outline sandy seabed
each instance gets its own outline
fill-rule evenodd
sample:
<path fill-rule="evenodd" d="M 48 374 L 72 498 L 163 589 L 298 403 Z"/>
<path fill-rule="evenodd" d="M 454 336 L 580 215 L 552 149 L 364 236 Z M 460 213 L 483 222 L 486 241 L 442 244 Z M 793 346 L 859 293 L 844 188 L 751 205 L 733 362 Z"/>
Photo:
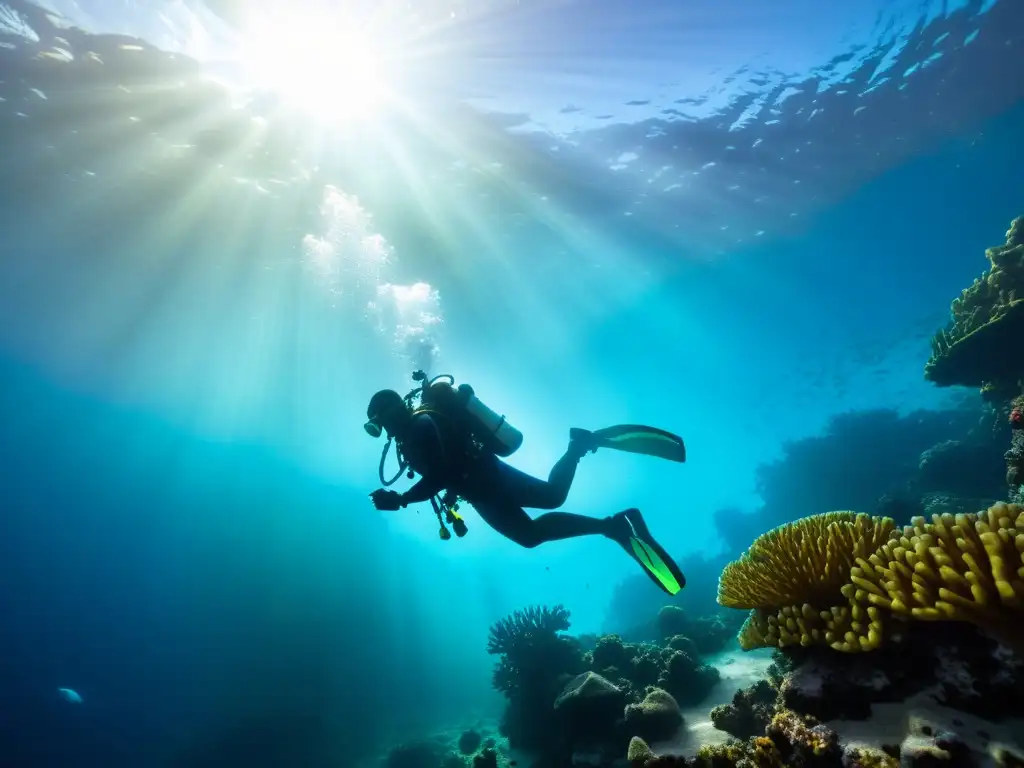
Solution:
<path fill-rule="evenodd" d="M 706 658 L 705 663 L 718 667 L 722 678 L 703 702 L 692 707 L 683 708 L 684 726 L 673 740 L 650 745 L 655 754 L 667 754 L 692 757 L 703 744 L 723 744 L 731 738 L 728 734 L 715 728 L 710 719 L 710 712 L 714 707 L 731 703 L 736 692 L 753 684 L 767 676 L 767 670 L 772 661 L 772 649 L 762 649 L 746 652 L 737 648 Z"/>

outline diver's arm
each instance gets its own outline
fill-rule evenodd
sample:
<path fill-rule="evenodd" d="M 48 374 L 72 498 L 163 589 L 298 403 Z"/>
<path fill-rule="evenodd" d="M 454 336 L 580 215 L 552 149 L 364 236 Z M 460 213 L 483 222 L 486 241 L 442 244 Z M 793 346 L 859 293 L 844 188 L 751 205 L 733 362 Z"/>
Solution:
<path fill-rule="evenodd" d="M 400 495 L 400 501 L 403 507 L 409 504 L 426 501 L 433 497 L 442 491 L 445 484 L 428 475 L 420 479 L 409 489 Z"/>
<path fill-rule="evenodd" d="M 402 505 L 426 501 L 441 492 L 445 487 L 449 474 L 448 465 L 445 455 L 443 443 L 436 425 L 429 415 L 421 415 L 414 420 L 406 445 L 405 453 L 408 458 L 412 453 L 416 458 L 416 468 L 422 476 L 410 489 L 400 495 Z"/>

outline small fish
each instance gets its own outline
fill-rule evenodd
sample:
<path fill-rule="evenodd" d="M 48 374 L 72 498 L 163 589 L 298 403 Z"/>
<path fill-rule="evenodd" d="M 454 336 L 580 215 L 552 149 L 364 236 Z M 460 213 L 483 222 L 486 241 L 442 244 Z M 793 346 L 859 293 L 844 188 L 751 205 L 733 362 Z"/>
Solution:
<path fill-rule="evenodd" d="M 61 698 L 70 703 L 75 704 L 81 704 L 83 701 L 82 697 L 74 690 L 69 688 L 58 688 L 57 691 Z"/>

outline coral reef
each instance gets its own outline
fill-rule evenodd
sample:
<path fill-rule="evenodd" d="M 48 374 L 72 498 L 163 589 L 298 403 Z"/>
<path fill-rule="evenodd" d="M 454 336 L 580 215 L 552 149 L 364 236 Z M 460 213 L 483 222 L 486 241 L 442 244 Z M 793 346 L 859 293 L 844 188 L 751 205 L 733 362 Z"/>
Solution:
<path fill-rule="evenodd" d="M 726 567 L 720 578 L 719 602 L 729 607 L 753 609 L 739 636 L 741 648 L 797 645 L 826 644 L 838 650 L 870 650 L 883 642 L 877 608 L 850 601 L 843 591 L 849 584 L 850 572 L 854 564 L 886 541 L 895 528 L 894 521 L 850 512 L 833 512 L 813 516 L 779 527 L 761 535 L 740 559 Z"/>
<path fill-rule="evenodd" d="M 952 302 L 950 322 L 932 338 L 932 353 L 925 367 L 925 378 L 940 386 L 962 385 L 980 387 L 991 400 L 1004 402 L 1019 394 L 1024 373 L 1024 357 L 1018 353 L 1024 334 L 1024 218 L 1016 218 L 1007 232 L 1004 245 L 987 249 L 985 253 L 990 267 Z"/>
<path fill-rule="evenodd" d="M 856 560 L 876 551 L 889 537 L 896 524 L 889 518 L 876 518 L 852 512 L 831 512 L 805 518 L 773 529 L 759 536 L 741 558 L 727 566 L 720 577 L 718 596 L 720 604 L 735 608 L 755 608 L 778 607 L 811 602 L 827 604 L 835 600 L 849 580 L 849 573 Z"/>
<path fill-rule="evenodd" d="M 628 705 L 625 710 L 625 720 L 628 731 L 633 735 L 649 741 L 661 741 L 671 738 L 683 724 L 683 717 L 677 702 L 670 694 L 660 688 L 652 688 L 640 703 Z"/>
<path fill-rule="evenodd" d="M 774 713 L 778 696 L 778 689 L 767 680 L 761 680 L 748 688 L 737 691 L 730 704 L 716 706 L 711 710 L 710 717 L 716 728 L 738 739 L 747 739 L 764 733 Z"/>
<path fill-rule="evenodd" d="M 680 704 L 687 705 L 699 703 L 717 683 L 720 676 L 716 668 L 702 663 L 695 643 L 685 636 L 677 635 L 668 639 L 663 645 L 626 643 L 616 635 L 603 636 L 586 660 L 592 669 L 617 680 L 629 691 L 633 700 L 641 699 L 646 687 L 656 685 L 671 694 Z"/>
<path fill-rule="evenodd" d="M 1006 482 L 1009 488 L 1009 499 L 1011 503 L 1024 504 L 1024 396 L 1020 396 L 1012 402 L 1008 420 L 1011 427 L 1011 448 L 1003 455 L 1006 466 Z"/>
<path fill-rule="evenodd" d="M 1024 506 L 997 504 L 983 513 L 933 516 L 930 522 L 918 518 L 867 558 L 858 558 L 858 566 L 850 570 L 851 584 L 843 587 L 843 593 L 857 604 L 881 607 L 892 613 L 917 620 L 952 620 L 969 622 L 1011 642 L 1015 647 L 1024 648 L 1021 625 L 1024 594 Z"/>
<path fill-rule="evenodd" d="M 822 513 L 781 526 L 758 537 L 743 555 L 723 570 L 718 587 L 721 604 L 751 610 L 739 637 L 742 648 L 776 647 L 776 659 L 766 679 L 736 693 L 731 704 L 714 707 L 711 722 L 736 740 L 701 747 L 693 760 L 655 756 L 638 738 L 630 746 L 629 758 L 633 766 L 818 766 L 827 767 L 1012 765 L 1017 758 L 1011 747 L 994 745 L 984 755 L 953 728 L 939 728 L 914 722 L 903 736 L 881 749 L 845 743 L 833 723 L 869 718 L 873 705 L 926 699 L 943 708 L 993 722 L 1024 715 L 1024 551 L 1024 507 L 999 502 L 978 513 L 938 514 L 899 527 L 890 519 L 847 512 Z"/>
<path fill-rule="evenodd" d="M 900 531 L 889 519 L 849 513 L 824 513 L 783 526 L 760 536 L 740 559 L 726 568 L 720 577 L 719 600 L 725 606 L 753 609 L 739 637 L 742 648 L 823 644 L 845 651 L 876 650 L 889 635 L 900 635 L 905 619 L 967 621 L 1018 648 L 1024 647 L 1020 616 L 1024 589 L 1021 565 L 1024 554 L 1024 508 L 999 503 L 981 514 L 934 515 L 930 522 L 918 517 Z"/>
<path fill-rule="evenodd" d="M 492 678 L 493 686 L 507 695 L 508 706 L 503 724 L 504 733 L 515 747 L 540 750 L 557 739 L 557 727 L 551 717 L 537 717 L 536 713 L 549 713 L 567 678 L 586 671 L 579 642 L 561 634 L 569 628 L 569 613 L 562 605 L 554 607 L 531 607 L 504 618 L 491 627 L 487 649 L 488 653 L 500 656 Z"/>
<path fill-rule="evenodd" d="M 665 608 L 649 623 L 660 641 L 631 643 L 614 634 L 595 638 L 588 652 L 578 640 L 562 633 L 569 629 L 569 613 L 560 606 L 553 608 L 530 608 L 503 619 L 492 628 L 488 651 L 500 656 L 493 679 L 494 686 L 504 693 L 508 702 L 501 728 L 513 748 L 528 750 L 553 765 L 569 764 L 574 755 L 587 754 L 589 759 L 620 758 L 633 735 L 656 740 L 669 738 L 684 723 L 680 707 L 699 704 L 721 679 L 718 669 L 703 662 L 701 647 L 716 647 L 729 640 L 730 626 L 712 617 L 691 617 L 676 607 Z M 692 633 L 699 642 L 679 631 Z"/>

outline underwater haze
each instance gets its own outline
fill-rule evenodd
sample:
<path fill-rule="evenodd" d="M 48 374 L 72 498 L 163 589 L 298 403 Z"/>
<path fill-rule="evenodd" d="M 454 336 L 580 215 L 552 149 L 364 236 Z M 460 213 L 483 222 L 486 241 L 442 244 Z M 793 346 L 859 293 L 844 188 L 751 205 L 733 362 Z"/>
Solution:
<path fill-rule="evenodd" d="M 792 456 L 828 453 L 828 435 L 861 418 L 918 430 L 906 449 L 915 470 L 918 454 L 984 419 L 977 386 L 937 387 L 923 372 L 953 300 L 988 266 L 984 249 L 1001 244 L 1024 203 L 1019 157 L 1024 113 L 1024 5 L 1017 0 L 644 0 L 354 0 L 332 3 L 315 0 L 0 0 L 0 370 L 1 766 L 293 766 L 442 768 L 388 752 L 409 741 L 502 719 L 506 698 L 492 684 L 491 626 L 531 606 L 565 606 L 574 633 L 626 632 L 668 604 L 712 614 L 721 567 L 767 529 L 812 513 L 868 507 L 901 483 L 906 465 L 887 427 L 865 426 L 839 466 L 894 456 L 892 470 L 803 474 Z M 525 436 L 507 463 L 542 479 L 566 449 L 570 429 L 647 424 L 683 437 L 686 463 L 603 448 L 582 458 L 565 510 L 602 518 L 635 506 L 690 584 L 666 596 L 616 542 L 596 535 L 520 547 L 461 504 L 468 534 L 442 541 L 429 503 L 378 511 L 371 502 L 384 443 L 365 434 L 369 398 L 380 389 L 413 390 L 413 371 L 453 375 Z M 1000 491 L 1007 430 L 989 456 Z M 392 446 L 384 479 L 399 471 Z"/>

